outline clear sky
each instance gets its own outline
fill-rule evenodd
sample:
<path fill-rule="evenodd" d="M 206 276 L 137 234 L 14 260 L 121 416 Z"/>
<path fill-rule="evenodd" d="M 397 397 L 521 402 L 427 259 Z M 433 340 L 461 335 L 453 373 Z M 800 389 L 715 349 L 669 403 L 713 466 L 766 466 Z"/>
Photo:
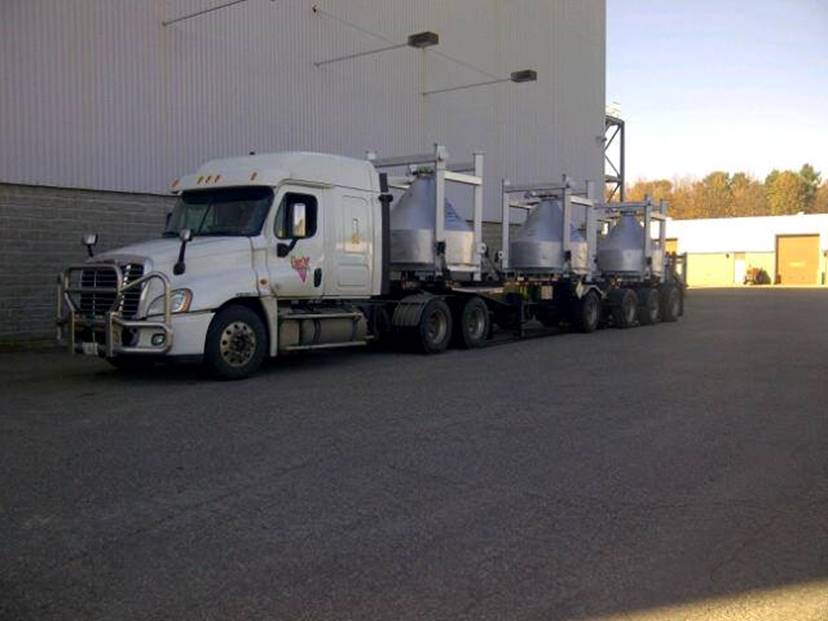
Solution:
<path fill-rule="evenodd" d="M 762 178 L 773 168 L 797 168 L 809 161 L 828 178 L 828 0 L 607 0 L 607 102 L 619 101 L 626 128 L 627 182 L 642 178 L 701 177 L 712 170 L 745 171 Z"/>

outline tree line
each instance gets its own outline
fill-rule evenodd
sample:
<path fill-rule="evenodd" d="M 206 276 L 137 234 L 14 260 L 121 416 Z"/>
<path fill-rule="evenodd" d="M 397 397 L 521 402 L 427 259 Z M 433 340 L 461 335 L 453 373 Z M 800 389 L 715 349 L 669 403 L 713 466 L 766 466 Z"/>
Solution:
<path fill-rule="evenodd" d="M 821 175 L 811 164 L 804 164 L 799 171 L 787 170 L 772 170 L 763 181 L 743 172 L 730 173 L 722 171 L 712 172 L 700 180 L 687 178 L 679 179 L 640 180 L 626 187 L 626 201 L 642 201 L 647 194 L 655 200 L 667 200 L 671 218 L 684 219 L 776 215 L 803 213 L 828 213 L 828 180 L 822 181 Z"/>

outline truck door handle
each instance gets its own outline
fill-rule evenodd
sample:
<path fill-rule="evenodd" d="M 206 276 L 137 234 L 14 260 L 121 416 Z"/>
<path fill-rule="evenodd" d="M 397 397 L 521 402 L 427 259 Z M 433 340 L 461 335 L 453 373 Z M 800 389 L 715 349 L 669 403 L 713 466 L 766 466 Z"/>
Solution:
<path fill-rule="evenodd" d="M 314 271 L 314 285 L 315 287 L 319 287 L 322 281 L 322 269 L 317 267 Z"/>

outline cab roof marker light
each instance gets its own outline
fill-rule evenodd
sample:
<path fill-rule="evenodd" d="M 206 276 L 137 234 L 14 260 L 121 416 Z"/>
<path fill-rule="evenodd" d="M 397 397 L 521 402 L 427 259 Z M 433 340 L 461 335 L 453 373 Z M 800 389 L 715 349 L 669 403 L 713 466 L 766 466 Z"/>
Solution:
<path fill-rule="evenodd" d="M 203 182 L 204 178 L 203 174 L 201 177 L 200 175 L 197 181 L 197 184 L 201 184 Z"/>
<path fill-rule="evenodd" d="M 219 182 L 223 175 L 219 174 L 215 176 L 214 182 Z"/>
<path fill-rule="evenodd" d="M 210 183 L 212 179 L 212 175 L 208 175 L 206 178 L 205 183 Z"/>
<path fill-rule="evenodd" d="M 254 181 L 257 177 L 258 173 L 257 172 L 253 172 L 250 176 L 250 181 Z"/>
<path fill-rule="evenodd" d="M 175 179 L 171 185 L 171 188 L 176 188 L 178 185 L 180 181 L 180 179 Z"/>

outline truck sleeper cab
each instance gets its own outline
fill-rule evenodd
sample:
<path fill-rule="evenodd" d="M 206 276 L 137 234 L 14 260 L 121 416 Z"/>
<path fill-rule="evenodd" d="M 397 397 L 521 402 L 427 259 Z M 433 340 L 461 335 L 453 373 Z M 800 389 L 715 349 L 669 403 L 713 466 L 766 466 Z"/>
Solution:
<path fill-rule="evenodd" d="M 75 351 L 104 356 L 117 365 L 134 366 L 158 357 L 200 357 L 220 375 L 246 374 L 248 366 L 280 350 L 321 342 L 365 341 L 365 318 L 355 321 L 355 310 L 339 302 L 364 300 L 380 293 L 380 218 L 378 176 L 369 162 L 335 156 L 306 153 L 285 153 L 218 160 L 205 163 L 196 173 L 176 181 L 173 188 L 179 197 L 161 238 L 102 253 L 83 264 L 69 267 L 61 276 L 58 303 L 58 336 Z M 323 300 L 343 317 L 317 316 L 315 333 L 306 324 L 290 325 L 288 317 L 310 303 L 316 306 Z"/>

